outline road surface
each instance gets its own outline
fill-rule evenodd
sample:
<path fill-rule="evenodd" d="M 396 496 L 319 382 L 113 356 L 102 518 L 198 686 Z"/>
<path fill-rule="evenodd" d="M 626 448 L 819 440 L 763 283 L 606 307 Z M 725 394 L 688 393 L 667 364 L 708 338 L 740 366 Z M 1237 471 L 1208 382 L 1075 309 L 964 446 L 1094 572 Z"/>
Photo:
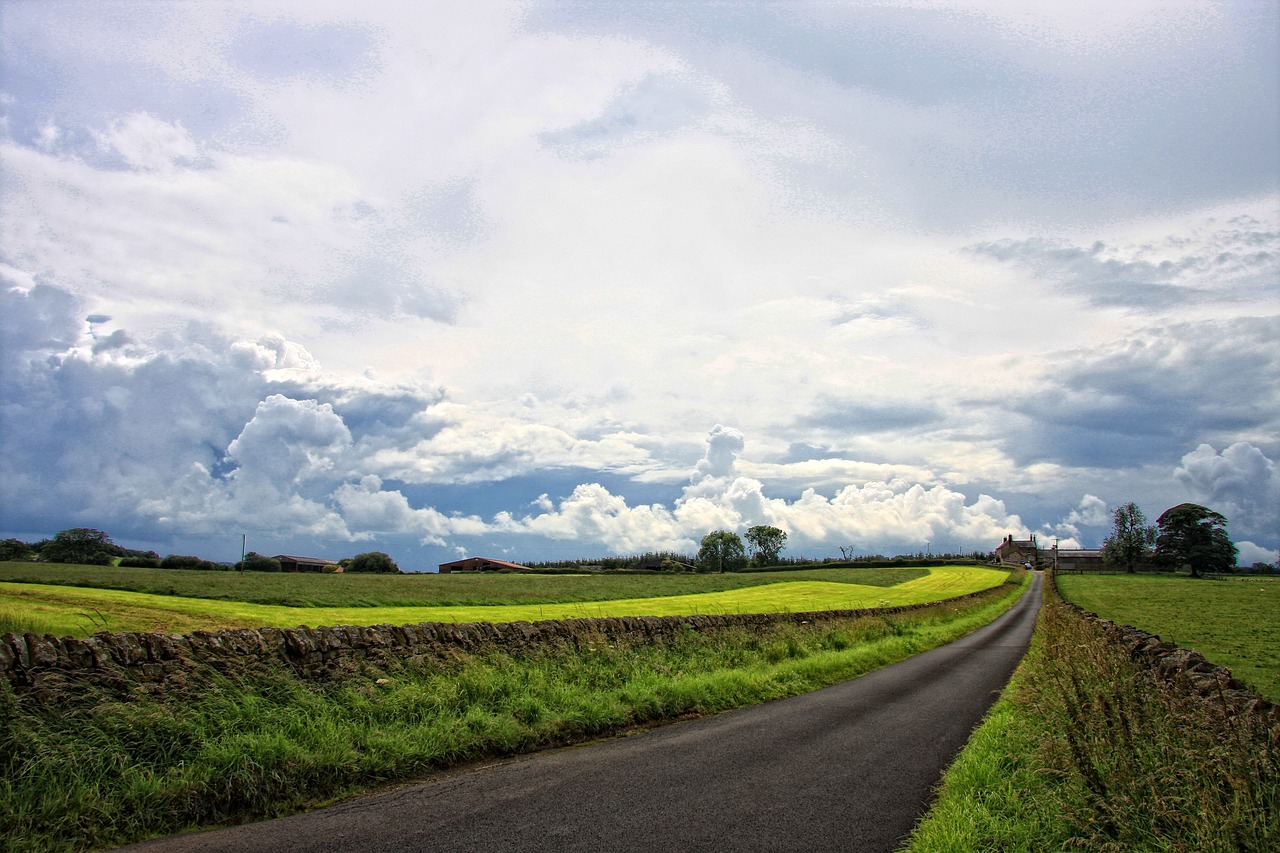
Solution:
<path fill-rule="evenodd" d="M 636 736 L 542 753 L 445 774 L 432 781 L 356 799 L 310 813 L 249 825 L 161 839 L 126 848 L 139 853 L 311 853 L 388 853 L 404 851 L 658 851 L 665 853 L 756 851 L 893 851 L 927 808 L 931 790 L 1004 686 L 1028 647 L 1041 597 L 1042 577 L 1035 572 L 1031 588 L 1005 616 L 963 639 L 853 680 L 804 695 L 710 717 L 664 726 Z"/>

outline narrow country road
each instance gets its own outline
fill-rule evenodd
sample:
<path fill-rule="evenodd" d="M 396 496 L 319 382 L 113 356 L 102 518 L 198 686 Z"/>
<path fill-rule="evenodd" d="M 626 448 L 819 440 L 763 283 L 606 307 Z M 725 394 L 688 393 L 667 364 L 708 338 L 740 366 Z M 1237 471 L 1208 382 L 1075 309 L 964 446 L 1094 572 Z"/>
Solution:
<path fill-rule="evenodd" d="M 339 853 L 390 853 L 396 851 L 660 851 L 664 853 L 755 851 L 893 851 L 926 809 L 931 790 L 1006 683 L 1029 644 L 1041 598 L 1042 577 L 1037 573 L 1029 590 L 1005 616 L 961 640 L 836 686 L 764 705 L 658 728 L 640 735 L 509 760 L 440 776 L 434 781 L 353 800 L 315 812 L 257 824 L 163 839 L 126 848 L 147 853 L 333 851 Z"/>

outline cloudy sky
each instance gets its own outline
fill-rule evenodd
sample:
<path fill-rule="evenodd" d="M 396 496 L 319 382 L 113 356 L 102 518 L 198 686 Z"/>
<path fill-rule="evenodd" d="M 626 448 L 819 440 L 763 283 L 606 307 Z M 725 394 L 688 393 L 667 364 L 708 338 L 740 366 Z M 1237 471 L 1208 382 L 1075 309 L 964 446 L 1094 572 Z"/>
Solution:
<path fill-rule="evenodd" d="M 0 0 L 0 285 L 3 291 L 0 535 L 35 540 L 72 526 L 100 527 L 128 546 L 234 560 L 242 548 L 337 558 L 382 549 L 413 570 L 467 554 L 530 560 L 693 549 L 707 531 L 766 523 L 786 529 L 793 555 L 992 549 L 1007 532 L 1095 548 L 1110 529 L 1110 509 L 1133 499 L 1150 517 L 1190 499 L 1226 514 L 1243 562 L 1275 558 L 1280 544 L 1280 12 L 1271 0 L 1072 0 L 849 0 L 845 2 L 147 2 Z"/>

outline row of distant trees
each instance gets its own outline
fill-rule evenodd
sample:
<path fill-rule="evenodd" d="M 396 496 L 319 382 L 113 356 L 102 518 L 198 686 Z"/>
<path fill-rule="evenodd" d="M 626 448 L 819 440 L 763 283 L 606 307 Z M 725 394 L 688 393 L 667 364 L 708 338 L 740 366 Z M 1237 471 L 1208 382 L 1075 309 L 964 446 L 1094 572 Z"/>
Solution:
<path fill-rule="evenodd" d="M 202 570 L 280 572 L 282 568 L 279 560 L 252 552 L 247 553 L 243 560 L 232 565 L 210 561 L 197 556 L 171 554 L 161 558 L 157 552 L 129 549 L 118 545 L 103 531 L 90 528 L 71 528 L 60 532 L 50 539 L 29 543 L 13 538 L 0 540 L 0 560 L 99 565 L 116 565 L 124 567 Z M 384 552 L 366 552 L 337 562 L 344 572 L 399 573 L 400 569 L 392 558 Z"/>
<path fill-rule="evenodd" d="M 1131 501 L 1113 510 L 1113 531 L 1103 544 L 1103 560 L 1109 565 L 1133 574 L 1138 568 L 1150 566 L 1172 570 L 1187 567 L 1192 576 L 1234 572 L 1239 551 L 1226 533 L 1227 518 L 1221 514 L 1199 504 L 1182 503 L 1161 513 L 1155 525 L 1150 525 L 1140 508 Z M 1271 571 L 1276 568 L 1265 562 L 1253 565 L 1254 570 Z"/>

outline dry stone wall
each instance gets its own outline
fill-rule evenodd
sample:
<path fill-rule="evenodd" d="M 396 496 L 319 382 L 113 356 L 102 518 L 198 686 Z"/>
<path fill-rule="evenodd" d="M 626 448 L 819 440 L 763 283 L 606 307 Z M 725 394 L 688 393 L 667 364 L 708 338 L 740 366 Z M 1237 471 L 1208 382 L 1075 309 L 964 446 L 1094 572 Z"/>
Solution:
<path fill-rule="evenodd" d="M 212 674 L 232 675 L 283 667 L 306 679 L 326 679 L 367 668 L 377 668 L 398 662 L 416 663 L 446 662 L 459 656 L 494 650 L 516 653 L 548 647 L 585 648 L 612 642 L 662 642 L 685 632 L 836 621 L 872 615 L 888 616 L 935 605 L 937 603 L 870 609 L 774 614 L 734 614 L 657 617 L 617 617 L 501 623 L 426 623 L 397 626 L 389 625 L 243 629 L 173 635 L 138 633 L 101 633 L 82 639 L 49 635 L 7 633 L 0 638 L 0 672 L 18 694 L 51 702 L 78 686 L 91 686 L 120 694 L 182 690 Z M 956 602 L 992 593 L 988 590 L 948 600 Z"/>
<path fill-rule="evenodd" d="M 1245 684 L 1234 678 L 1228 668 L 1210 662 L 1198 651 L 1182 648 L 1155 635 L 1130 626 L 1115 623 L 1069 602 L 1058 593 L 1062 603 L 1081 617 L 1093 623 L 1112 641 L 1124 647 L 1132 660 L 1175 688 L 1198 696 L 1207 701 L 1221 702 L 1236 713 L 1256 714 L 1267 719 L 1269 725 L 1280 726 L 1280 707 L 1249 690 Z"/>

